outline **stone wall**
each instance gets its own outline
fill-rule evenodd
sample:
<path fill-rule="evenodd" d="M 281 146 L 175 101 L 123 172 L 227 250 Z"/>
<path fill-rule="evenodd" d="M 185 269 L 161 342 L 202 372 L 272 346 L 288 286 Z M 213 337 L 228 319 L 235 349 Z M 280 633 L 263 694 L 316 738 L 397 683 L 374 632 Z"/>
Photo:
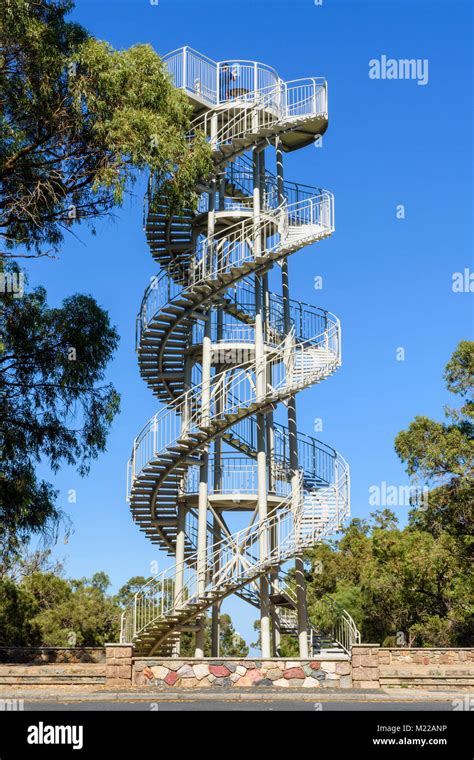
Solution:
<path fill-rule="evenodd" d="M 352 647 L 352 680 L 353 688 L 367 689 L 378 688 L 411 688 L 444 689 L 474 688 L 474 648 L 418 648 L 396 647 L 388 648 L 373 644 L 363 644 Z"/>
<path fill-rule="evenodd" d="M 0 647 L 0 663 L 23 664 L 34 664 L 38 665 L 58 663 L 68 663 L 72 664 L 85 663 L 105 663 L 105 647 Z"/>
<path fill-rule="evenodd" d="M 273 658 L 264 660 L 227 658 L 209 659 L 179 659 L 152 657 L 136 657 L 133 661 L 133 686 L 142 688 L 159 689 L 226 687 L 246 688 L 250 687 L 305 688 L 318 689 L 323 687 L 340 688 L 351 688 L 351 665 L 348 657 L 343 655 L 331 658 L 327 655 L 309 660 Z"/>
<path fill-rule="evenodd" d="M 351 658 L 352 672 L 352 687 L 358 689 L 376 689 L 380 688 L 379 677 L 379 644 L 361 644 L 352 646 Z"/>
<path fill-rule="evenodd" d="M 106 679 L 106 655 L 104 647 L 76 647 L 0 647 L 0 686 L 68 686 L 104 684 Z"/>
<path fill-rule="evenodd" d="M 225 658 L 210 659 L 143 657 L 134 656 L 132 644 L 111 644 L 101 648 L 22 648 L 0 647 L 0 685 L 56 685 L 105 684 L 108 689 L 167 689 L 223 687 L 232 688 L 292 688 L 309 689 L 331 688 L 378 689 L 383 688 L 474 689 L 474 648 L 388 648 L 373 644 L 355 645 L 352 650 L 352 658 L 342 654 L 322 655 L 308 660 L 275 658 L 264 659 L 252 658 L 247 659 Z"/>
<path fill-rule="evenodd" d="M 474 689 L 474 648 L 380 648 L 378 653 L 379 667 L 379 681 L 381 687 L 394 687 L 439 689 L 454 688 L 467 688 Z"/>
<path fill-rule="evenodd" d="M 106 680 L 106 672 L 105 663 L 57 663 L 41 665 L 27 664 L 13 664 L 0 664 L 0 686 L 12 685 L 17 686 L 40 686 L 53 685 L 74 686 L 83 685 L 104 684 Z"/>
<path fill-rule="evenodd" d="M 106 686 L 114 688 L 130 688 L 132 684 L 132 667 L 133 645 L 129 644 L 106 644 Z"/>

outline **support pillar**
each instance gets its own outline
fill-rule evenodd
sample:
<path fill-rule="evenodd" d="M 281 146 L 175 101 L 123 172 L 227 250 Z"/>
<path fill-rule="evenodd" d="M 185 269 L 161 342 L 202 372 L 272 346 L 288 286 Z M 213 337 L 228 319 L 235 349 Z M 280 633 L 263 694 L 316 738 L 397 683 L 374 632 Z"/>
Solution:
<path fill-rule="evenodd" d="M 262 287 L 261 276 L 255 275 L 255 299 L 256 305 L 255 328 L 256 393 L 258 399 L 264 399 L 266 390 L 266 375 L 264 345 L 264 308 L 262 296 Z M 267 519 L 267 494 L 265 428 L 265 415 L 258 412 L 256 416 L 257 426 L 257 466 L 258 488 L 258 515 L 260 523 Z M 260 621 L 261 651 L 262 657 L 271 657 L 270 610 L 268 577 L 263 573 L 260 577 Z M 261 250 L 262 241 L 259 227 L 261 203 L 261 161 L 258 150 L 253 149 L 253 204 L 255 229 L 254 238 L 254 255 L 258 255 Z M 267 531 L 262 531 L 259 541 L 259 553 L 262 560 L 268 556 L 268 540 Z"/>
<path fill-rule="evenodd" d="M 177 525 L 176 548 L 176 565 L 174 595 L 174 607 L 178 606 L 183 603 L 182 594 L 184 583 L 185 538 L 186 507 L 184 503 L 178 503 L 177 512 Z M 173 657 L 179 657 L 180 651 L 180 639 L 178 638 L 175 643 L 173 653 Z"/>
<path fill-rule="evenodd" d="M 220 602 L 218 601 L 213 604 L 211 614 L 211 656 L 215 657 L 219 657 L 220 637 Z M 219 434 L 214 440 L 214 493 L 220 493 L 222 485 L 222 439 Z M 216 342 L 222 341 L 223 336 L 223 314 L 222 309 L 218 308 L 216 314 Z M 219 210 L 223 210 L 225 206 L 225 172 L 219 178 L 218 184 L 219 198 Z M 221 532 L 220 527 L 215 517 L 213 519 L 213 539 L 214 543 L 218 543 L 221 538 Z M 216 400 L 216 415 L 219 416 L 222 412 L 220 395 Z M 220 567 L 220 557 L 216 555 L 213 569 L 214 573 L 218 572 Z M 215 371 L 218 375 L 224 368 L 220 365 L 216 365 Z M 214 225 L 214 218 L 211 223 Z"/>
<path fill-rule="evenodd" d="M 304 564 L 302 555 L 298 555 L 295 560 L 298 630 L 299 654 L 301 658 L 308 658 L 308 623 L 306 597 L 306 588 L 304 574 Z M 293 395 L 288 401 L 289 458 L 290 463 L 292 492 L 295 502 L 302 496 L 299 492 L 300 487 L 298 463 L 296 406 L 296 400 Z M 289 334 L 291 327 L 291 317 L 289 287 L 288 262 L 286 258 L 282 261 L 281 271 L 282 275 L 282 290 L 285 334 Z M 280 141 L 276 144 L 277 183 L 279 204 L 283 203 L 284 197 L 282 151 Z"/>
<path fill-rule="evenodd" d="M 202 453 L 201 460 L 199 482 L 198 509 L 197 565 L 197 586 L 199 598 L 204 595 L 206 586 L 207 562 L 207 522 L 209 462 L 209 449 L 207 445 Z M 202 385 L 201 408 L 201 420 L 203 425 L 207 425 L 210 421 L 211 359 L 212 308 L 207 309 L 202 348 Z M 196 621 L 200 628 L 196 631 L 195 652 L 195 657 L 200 658 L 204 657 L 205 627 L 205 615 L 201 615 Z M 208 237 L 213 236 L 215 223 L 215 204 L 216 184 L 214 179 L 209 196 L 208 231 Z"/>
<path fill-rule="evenodd" d="M 219 657 L 220 633 L 220 601 L 216 601 L 212 606 L 211 631 L 211 657 Z M 219 494 L 222 482 L 221 461 L 221 441 L 220 437 L 214 441 L 214 492 Z M 222 539 L 220 525 L 214 516 L 213 521 L 213 541 L 216 545 Z M 214 559 L 213 572 L 218 574 L 220 567 L 220 556 L 216 555 Z"/>

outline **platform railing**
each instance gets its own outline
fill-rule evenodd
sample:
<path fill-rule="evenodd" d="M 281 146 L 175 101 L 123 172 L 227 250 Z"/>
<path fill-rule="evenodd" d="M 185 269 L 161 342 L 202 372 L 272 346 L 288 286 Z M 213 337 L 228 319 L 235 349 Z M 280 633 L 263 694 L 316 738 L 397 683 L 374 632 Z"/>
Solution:
<path fill-rule="evenodd" d="M 327 621 L 322 627 L 311 621 L 311 626 L 313 637 L 313 644 L 322 638 L 329 638 L 347 654 L 351 654 L 352 646 L 361 642 L 361 635 L 351 615 L 328 594 L 318 599 L 318 605 L 324 609 Z M 286 583 L 281 589 L 281 593 L 288 598 L 291 607 L 278 607 L 278 615 L 281 626 L 294 632 L 298 631 L 297 599 L 295 591 Z"/>
<path fill-rule="evenodd" d="M 204 99 L 213 104 L 218 103 L 218 90 L 217 63 L 190 47 L 186 46 L 166 54 L 162 59 L 165 64 L 172 79 L 174 86 Z"/>
<path fill-rule="evenodd" d="M 227 495 L 231 498 L 241 494 L 256 497 L 258 490 L 258 470 L 256 460 L 242 455 L 238 456 L 227 452 L 222 455 L 220 464 L 216 464 L 212 457 L 209 461 L 209 495 Z M 275 484 L 271 494 L 284 498 L 291 491 L 291 473 L 289 467 L 275 459 L 271 464 L 271 472 L 267 463 L 267 479 L 271 475 L 270 480 Z M 191 466 L 187 471 L 183 481 L 182 494 L 198 494 L 199 488 L 199 466 Z"/>
<path fill-rule="evenodd" d="M 308 78 L 304 79 L 294 80 L 290 82 L 282 82 L 282 109 L 286 119 L 297 119 L 310 114 L 327 115 L 328 109 L 327 84 L 326 79 L 316 78 Z"/>
<path fill-rule="evenodd" d="M 166 449 L 190 433 L 199 431 L 203 418 L 203 399 L 210 419 L 223 422 L 246 409 L 253 410 L 255 404 L 265 404 L 285 398 L 329 375 L 338 368 L 340 361 L 339 320 L 329 324 L 323 341 L 327 349 L 318 353 L 315 345 L 320 341 L 317 335 L 313 340 L 299 343 L 285 341 L 266 355 L 263 365 L 259 361 L 246 362 L 239 366 L 233 366 L 214 376 L 209 384 L 195 386 L 181 395 L 174 404 L 153 417 L 134 441 L 131 459 L 131 482 L 133 488 L 133 483 L 147 465 L 166 453 Z M 264 398 L 260 399 L 256 391 L 255 377 L 266 368 L 271 373 L 272 383 L 267 389 Z M 310 363 L 304 360 L 309 355 Z"/>
<path fill-rule="evenodd" d="M 189 269 L 185 269 L 174 263 L 162 270 L 160 274 L 153 278 L 145 293 L 137 320 L 136 338 L 138 347 L 143 332 L 153 317 L 160 309 L 185 290 L 218 277 L 247 262 L 254 262 L 255 252 L 251 241 L 259 234 L 267 243 L 261 255 L 268 255 L 280 249 L 284 252 L 288 234 L 294 220 L 297 235 L 293 236 L 289 245 L 296 247 L 298 234 L 304 240 L 311 238 L 319 228 L 321 236 L 332 233 L 333 228 L 333 195 L 325 190 L 321 195 L 287 206 L 286 203 L 263 216 L 257 226 L 253 218 L 245 219 L 208 238 L 204 239 L 190 251 Z"/>
<path fill-rule="evenodd" d="M 162 57 L 175 86 L 205 101 L 212 106 L 238 102 L 249 104 L 259 101 L 262 95 L 271 92 L 271 100 L 266 103 L 286 119 L 294 119 L 311 114 L 327 114 L 328 109 L 327 96 L 327 81 L 322 78 L 307 78 L 284 82 L 272 67 L 257 61 L 233 60 L 215 62 L 187 45 Z"/>
<path fill-rule="evenodd" d="M 249 141 L 249 136 L 267 135 L 278 125 L 319 117 L 323 118 L 327 117 L 327 90 L 325 82 L 315 79 L 299 80 L 284 83 L 284 96 L 282 100 L 282 86 L 270 87 L 267 91 L 261 90 L 253 100 L 248 100 L 230 110 L 230 115 L 219 124 L 221 113 L 221 106 L 207 110 L 204 114 L 197 117 L 192 123 L 193 132 L 199 130 L 207 136 L 213 150 L 220 150 L 223 144 L 236 144 L 237 140 Z M 232 151 L 237 153 L 242 152 L 241 146 Z"/>
<path fill-rule="evenodd" d="M 216 62 L 188 46 L 167 53 L 162 59 L 176 87 L 182 89 L 212 105 L 216 105 L 237 100 L 249 102 L 257 97 L 260 92 L 279 85 L 280 79 L 276 71 L 270 66 L 256 61 L 240 60 L 231 60 Z"/>
<path fill-rule="evenodd" d="M 253 191 L 253 170 L 252 159 L 245 154 L 240 154 L 226 168 L 226 180 L 251 199 Z M 291 181 L 284 180 L 283 185 L 283 194 L 289 204 L 297 203 L 311 197 L 321 194 L 322 189 L 317 187 Z M 278 181 L 276 175 L 267 169 L 265 171 L 264 206 L 271 207 L 278 204 Z"/>

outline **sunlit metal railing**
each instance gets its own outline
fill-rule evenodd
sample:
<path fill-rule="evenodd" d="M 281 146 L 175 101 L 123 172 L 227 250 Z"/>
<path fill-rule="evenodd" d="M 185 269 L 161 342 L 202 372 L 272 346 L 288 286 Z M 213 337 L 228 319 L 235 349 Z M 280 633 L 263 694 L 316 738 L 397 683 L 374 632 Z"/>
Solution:
<path fill-rule="evenodd" d="M 226 167 L 226 179 L 228 184 L 250 199 L 253 193 L 253 168 L 252 159 L 245 154 L 240 154 L 230 163 Z M 284 180 L 282 190 L 288 204 L 298 203 L 309 198 L 317 196 L 323 192 L 321 188 L 291 181 Z M 262 207 L 267 208 L 275 208 L 278 204 L 278 181 L 276 175 L 266 168 L 265 173 L 265 180 L 262 197 Z"/>
<path fill-rule="evenodd" d="M 256 61 L 234 60 L 216 62 L 187 45 L 163 56 L 163 60 L 175 86 L 204 101 L 210 105 L 219 106 L 230 102 L 248 104 L 259 102 L 262 94 L 272 93 L 271 106 L 278 111 L 282 118 L 296 118 L 309 114 L 327 114 L 327 84 L 324 78 L 308 78 L 284 82 L 272 67 Z"/>
<path fill-rule="evenodd" d="M 256 496 L 258 489 L 258 472 L 256 460 L 250 458 L 243 455 L 237 455 L 226 453 L 221 455 L 220 463 L 216 463 L 212 457 L 209 462 L 209 495 L 248 495 Z M 283 498 L 288 494 L 291 488 L 291 472 L 287 464 L 280 462 L 275 459 L 267 465 L 267 482 L 273 482 L 274 486 L 271 494 Z M 182 494 L 197 494 L 199 489 L 199 466 L 192 466 L 187 469 L 183 482 Z"/>
<path fill-rule="evenodd" d="M 315 647 L 320 647 L 322 641 L 326 640 L 325 645 L 340 647 L 346 654 L 351 655 L 352 646 L 361 643 L 361 635 L 351 615 L 327 593 L 318 600 L 318 606 L 324 609 L 325 624 L 321 625 L 309 620 L 310 652 Z M 287 599 L 286 606 L 278 606 L 278 615 L 282 629 L 292 633 L 298 633 L 297 597 L 294 589 L 286 583 L 280 587 L 280 594 Z"/>
<path fill-rule="evenodd" d="M 249 143 L 264 130 L 271 130 L 278 125 L 300 121 L 318 117 L 323 118 L 327 117 L 327 89 L 325 81 L 314 78 L 306 81 L 299 80 L 284 83 L 284 88 L 280 85 L 259 91 L 252 99 L 247 99 L 232 110 L 233 114 L 220 122 L 220 106 L 207 111 L 192 121 L 192 132 L 201 131 L 207 136 L 213 149 L 218 150 L 225 144 L 231 146 L 228 154 L 242 152 L 242 146 L 236 143 L 240 140 Z"/>
<path fill-rule="evenodd" d="M 280 184 L 269 171 L 261 181 L 261 203 L 258 215 L 253 209 L 253 167 L 241 152 L 271 135 L 297 130 L 308 120 L 312 129 L 327 117 L 327 84 L 316 78 L 283 82 L 273 68 L 257 62 L 239 60 L 215 62 L 187 46 L 168 54 L 164 59 L 173 84 L 187 93 L 199 113 L 187 138 L 190 145 L 200 130 L 211 143 L 216 171 L 226 171 L 229 192 L 220 193 L 220 208 L 239 220 L 227 227 L 216 223 L 216 233 L 207 237 L 200 233 L 200 218 L 191 237 L 192 213 L 184 209 L 176 219 L 177 259 L 152 280 L 144 296 L 137 320 L 137 347 L 146 365 L 151 368 L 156 345 L 159 356 L 157 376 L 168 385 L 166 363 L 175 368 L 176 385 L 170 391 L 173 403 L 152 417 L 135 439 L 127 471 L 127 491 L 131 503 L 141 505 L 145 486 L 151 516 L 159 524 L 160 503 L 169 516 L 175 497 L 186 501 L 185 560 L 146 582 L 122 617 L 121 641 L 154 639 L 153 648 L 180 624 L 188 622 L 221 598 L 248 585 L 339 529 L 349 510 L 349 470 L 341 455 L 310 436 L 297 435 L 300 470 L 291 469 L 288 429 L 276 424 L 267 457 L 267 488 L 273 499 L 270 515 L 231 535 L 223 522 L 218 529 L 208 523 L 205 539 L 194 508 L 199 491 L 199 453 L 220 435 L 239 454 L 225 451 L 210 459 L 207 475 L 209 497 L 257 498 L 258 490 L 255 431 L 256 416 L 333 373 L 341 363 L 340 321 L 327 311 L 290 300 L 290 332 L 281 298 L 271 293 L 267 296 L 263 357 L 254 347 L 254 285 L 243 279 L 249 272 L 259 273 L 299 248 L 331 234 L 334 229 L 333 195 L 323 190 L 286 182 Z M 197 344 L 203 343 L 202 308 L 223 298 L 224 318 L 211 324 L 211 378 L 203 383 Z M 166 217 L 166 207 L 159 210 L 159 179 L 150 179 L 147 211 L 157 214 L 151 225 Z M 176 357 L 182 350 L 193 351 L 193 367 L 184 386 Z M 168 241 L 172 232 L 148 228 L 151 241 Z M 173 525 L 169 536 L 159 534 L 172 551 L 176 519 L 165 517 Z M 197 214 L 210 210 L 204 193 L 198 201 Z M 232 360 L 226 363 L 226 343 L 231 344 Z M 198 535 L 208 546 L 198 552 Z M 234 353 L 251 346 L 244 357 Z M 170 261 L 171 256 L 159 254 L 158 260 Z M 172 334 L 189 337 L 171 341 Z M 204 183 L 196 189 L 200 193 L 208 189 Z M 345 629 L 338 634 L 347 644 Z M 231 156 L 236 165 L 225 166 Z"/>
<path fill-rule="evenodd" d="M 334 228 L 333 211 L 333 195 L 324 190 L 320 195 L 290 205 L 284 204 L 262 216 L 261 220 L 256 224 L 253 218 L 245 219 L 208 238 L 204 238 L 190 253 L 189 267 L 184 268 L 178 264 L 172 264 L 162 270 L 152 281 L 145 293 L 137 320 L 137 346 L 140 341 L 142 333 L 153 318 L 171 300 L 197 285 L 217 279 L 221 275 L 235 272 L 235 282 L 241 278 L 241 273 L 236 270 L 245 263 L 255 263 L 256 253 L 253 242 L 258 236 L 266 240 L 266 248 L 258 253 L 262 257 L 281 257 L 297 249 L 304 241 L 317 239 L 331 234 Z"/>
<path fill-rule="evenodd" d="M 202 423 L 203 405 L 203 390 L 205 405 L 209 394 L 209 419 L 219 421 L 222 428 L 233 423 L 232 416 L 246 409 L 252 414 L 256 405 L 281 400 L 319 381 L 336 370 L 340 363 L 339 320 L 333 319 L 323 336 L 315 336 L 312 340 L 299 343 L 285 341 L 266 356 L 263 365 L 258 361 L 247 362 L 242 365 L 233 366 L 213 376 L 209 385 L 203 384 L 195 386 L 180 396 L 171 407 L 167 408 L 153 417 L 135 440 L 131 460 L 131 485 L 146 465 L 155 460 L 180 438 L 199 430 Z M 258 398 L 255 380 L 258 372 L 268 372 L 273 379 L 263 398 Z"/>
<path fill-rule="evenodd" d="M 217 103 L 218 97 L 218 88 L 217 65 L 214 61 L 187 46 L 171 52 L 164 56 L 163 59 L 175 87 L 185 90 L 213 104 Z"/>
<path fill-rule="evenodd" d="M 333 615 L 332 635 L 337 644 L 349 654 L 351 654 L 352 646 L 361 643 L 361 634 L 357 627 L 355 622 L 351 615 L 328 594 L 321 600 L 331 608 Z"/>
<path fill-rule="evenodd" d="M 230 101 L 250 101 L 256 97 L 259 92 L 274 88 L 281 83 L 277 73 L 271 66 L 258 62 L 243 60 L 230 60 L 219 62 L 214 61 L 188 46 L 186 46 L 166 54 L 162 58 L 172 79 L 174 86 L 185 90 L 192 95 L 213 105 L 226 103 Z"/>
<path fill-rule="evenodd" d="M 198 563 L 202 558 L 199 551 L 187 558 L 184 563 L 176 565 L 153 578 L 138 591 L 122 618 L 121 641 L 133 640 L 144 630 L 158 621 L 170 617 L 174 620 L 194 615 L 198 606 L 202 610 L 213 604 L 209 592 L 227 593 L 247 584 L 267 570 L 282 564 L 297 553 L 314 544 L 321 536 L 321 524 L 313 520 L 313 532 L 302 539 L 299 527 L 302 519 L 306 519 L 304 499 L 296 499 L 292 491 L 272 515 L 215 543 L 208 549 L 205 564 L 198 574 Z M 260 549 L 262 536 L 267 543 L 268 549 L 262 558 Z M 179 574 L 184 580 L 181 590 L 176 593 L 176 578 Z M 335 523 L 331 529 L 338 529 Z"/>

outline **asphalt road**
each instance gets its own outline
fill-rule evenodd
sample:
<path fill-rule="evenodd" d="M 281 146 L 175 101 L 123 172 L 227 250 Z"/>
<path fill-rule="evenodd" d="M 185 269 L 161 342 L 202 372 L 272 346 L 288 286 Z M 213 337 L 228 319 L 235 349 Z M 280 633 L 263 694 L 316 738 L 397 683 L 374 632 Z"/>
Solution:
<path fill-rule="evenodd" d="M 262 700 L 245 702 L 239 701 L 232 702 L 227 700 L 219 701 L 215 700 L 209 701 L 203 701 L 155 702 L 149 701 L 131 702 L 120 701 L 88 702 L 53 702 L 25 701 L 24 710 L 49 711 L 153 711 L 161 712 L 166 711 L 285 711 L 364 711 L 368 712 L 379 711 L 421 711 L 453 711 L 452 702 L 379 702 L 329 701 L 325 702 L 288 700 L 270 701 L 266 702 Z"/>

